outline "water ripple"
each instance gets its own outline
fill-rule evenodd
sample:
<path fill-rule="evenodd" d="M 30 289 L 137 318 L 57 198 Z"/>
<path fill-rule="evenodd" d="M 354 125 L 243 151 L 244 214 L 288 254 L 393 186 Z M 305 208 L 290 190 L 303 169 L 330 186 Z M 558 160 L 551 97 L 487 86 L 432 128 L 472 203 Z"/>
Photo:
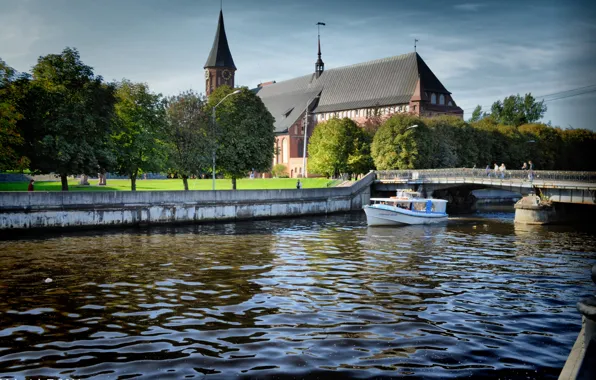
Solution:
<path fill-rule="evenodd" d="M 249 378 L 265 376 L 363 378 L 404 376 L 418 378 L 557 378 L 579 330 L 581 319 L 574 307 L 579 298 L 592 292 L 588 271 L 595 258 L 596 235 L 593 230 L 559 227 L 522 227 L 512 224 L 512 214 L 502 213 L 495 219 L 480 217 L 451 220 L 446 226 L 390 228 L 367 228 L 362 215 L 353 215 L 206 226 L 170 227 L 126 231 L 77 234 L 0 242 L 0 319 L 0 377 L 136 378 Z"/>

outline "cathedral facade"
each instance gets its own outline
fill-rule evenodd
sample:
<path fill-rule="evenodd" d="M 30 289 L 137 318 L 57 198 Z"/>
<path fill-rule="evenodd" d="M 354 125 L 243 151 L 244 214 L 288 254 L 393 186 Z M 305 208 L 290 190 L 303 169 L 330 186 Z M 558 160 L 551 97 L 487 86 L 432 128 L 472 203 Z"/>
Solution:
<path fill-rule="evenodd" d="M 457 106 L 451 94 L 442 84 L 419 55 L 415 52 L 347 66 L 325 70 L 322 59 L 319 40 L 318 58 L 315 64 L 315 70 L 310 74 L 279 82 L 260 83 L 254 91 L 258 95 L 275 119 L 276 145 L 273 165 L 282 164 L 287 167 L 287 172 L 290 177 L 302 177 L 308 175 L 305 165 L 304 153 L 304 140 L 311 136 L 316 124 L 336 117 L 340 118 L 347 117 L 360 124 L 373 116 L 387 117 L 396 113 L 407 113 L 419 116 L 431 117 L 441 115 L 454 115 L 463 118 L 463 110 Z M 234 76 L 236 69 L 228 45 L 225 33 L 221 10 L 215 40 L 205 68 L 206 72 L 206 95 L 222 84 L 234 85 Z"/>

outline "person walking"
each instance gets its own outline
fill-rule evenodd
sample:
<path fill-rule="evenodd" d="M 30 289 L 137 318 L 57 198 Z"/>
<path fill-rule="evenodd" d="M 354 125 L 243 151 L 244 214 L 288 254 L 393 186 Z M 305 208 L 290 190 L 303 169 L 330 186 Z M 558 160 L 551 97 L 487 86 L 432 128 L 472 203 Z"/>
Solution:
<path fill-rule="evenodd" d="M 527 164 L 528 163 L 524 162 L 522 167 L 521 170 L 526 170 L 528 169 Z"/>
<path fill-rule="evenodd" d="M 497 164 L 496 163 L 495 161 L 494 166 L 494 177 L 497 178 L 498 178 L 498 174 L 499 168 Z"/>
<path fill-rule="evenodd" d="M 302 186 L 301 182 L 298 178 L 296 186 L 297 189 L 301 189 L 302 187 Z"/>
<path fill-rule="evenodd" d="M 26 191 L 33 192 L 34 190 L 34 184 L 35 180 L 33 179 L 31 179 L 28 185 L 28 190 Z"/>
<path fill-rule="evenodd" d="M 490 166 L 488 163 L 485 169 L 486 173 L 487 178 L 488 177 L 490 177 Z"/>
<path fill-rule="evenodd" d="M 505 175 L 505 172 L 506 168 L 504 163 L 503 162 L 499 168 L 499 170 L 501 174 L 501 178 L 504 179 Z"/>
<path fill-rule="evenodd" d="M 531 183 L 532 182 L 534 177 L 534 172 L 533 174 L 534 166 L 531 160 L 527 162 L 529 163 L 528 170 L 529 171 L 528 178 Z"/>

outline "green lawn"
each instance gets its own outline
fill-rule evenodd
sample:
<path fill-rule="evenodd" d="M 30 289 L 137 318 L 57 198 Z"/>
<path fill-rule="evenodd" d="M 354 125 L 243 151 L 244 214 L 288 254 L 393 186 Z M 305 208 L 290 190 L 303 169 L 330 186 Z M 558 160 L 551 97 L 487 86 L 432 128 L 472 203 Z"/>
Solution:
<path fill-rule="evenodd" d="M 297 180 L 288 178 L 274 179 L 241 179 L 237 180 L 237 190 L 250 189 L 295 189 Z M 78 180 L 69 180 L 69 191 L 130 191 L 130 180 L 114 179 L 107 179 L 107 186 L 97 186 L 97 180 L 89 180 L 91 186 L 78 186 Z M 181 179 L 163 179 L 143 180 L 141 179 L 136 182 L 138 191 L 184 190 L 183 184 Z M 329 180 L 325 178 L 307 178 L 301 180 L 303 188 L 321 188 L 335 186 L 343 181 Z M 189 190 L 212 190 L 212 179 L 189 179 Z M 0 191 L 26 191 L 28 186 L 28 182 L 0 182 Z M 35 182 L 35 191 L 61 191 L 61 181 L 51 182 L 41 182 Z M 231 190 L 231 179 L 216 179 L 216 190 Z"/>

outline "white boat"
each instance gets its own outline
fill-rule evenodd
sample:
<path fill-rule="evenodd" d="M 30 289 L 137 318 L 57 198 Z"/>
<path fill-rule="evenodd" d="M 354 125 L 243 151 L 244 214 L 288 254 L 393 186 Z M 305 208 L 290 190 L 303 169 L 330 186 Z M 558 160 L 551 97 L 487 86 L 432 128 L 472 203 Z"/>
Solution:
<path fill-rule="evenodd" d="M 408 225 L 438 223 L 447 221 L 448 217 L 446 210 L 447 201 L 442 199 L 422 198 L 419 193 L 410 191 L 399 191 L 395 197 L 387 198 L 370 198 L 372 204 L 363 207 L 367 217 L 368 226 Z"/>

